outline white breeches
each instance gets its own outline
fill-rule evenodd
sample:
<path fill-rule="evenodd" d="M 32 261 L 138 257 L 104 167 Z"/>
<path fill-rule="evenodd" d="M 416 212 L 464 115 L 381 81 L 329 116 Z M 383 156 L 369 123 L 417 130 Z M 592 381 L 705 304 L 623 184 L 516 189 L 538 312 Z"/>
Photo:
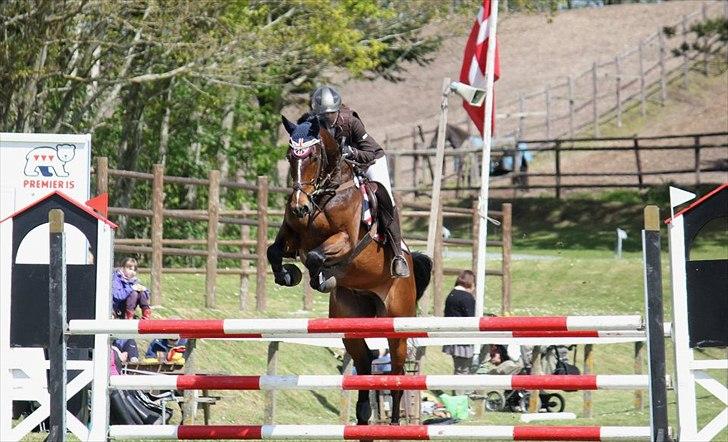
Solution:
<path fill-rule="evenodd" d="M 386 155 L 374 161 L 372 165 L 368 167 L 365 173 L 366 176 L 369 180 L 378 182 L 386 189 L 394 208 L 395 204 L 391 186 L 387 160 Z"/>

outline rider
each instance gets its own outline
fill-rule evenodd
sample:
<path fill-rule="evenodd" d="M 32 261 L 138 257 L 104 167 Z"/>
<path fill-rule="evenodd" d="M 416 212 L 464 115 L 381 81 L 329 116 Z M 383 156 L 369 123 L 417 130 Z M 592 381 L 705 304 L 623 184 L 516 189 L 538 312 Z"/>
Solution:
<path fill-rule="evenodd" d="M 409 277 L 409 270 L 407 262 L 404 258 L 401 245 L 402 241 L 398 211 L 395 205 L 391 187 L 387 160 L 383 149 L 367 132 L 357 113 L 348 107 L 343 105 L 341 97 L 335 89 L 329 86 L 320 86 L 311 94 L 310 103 L 312 113 L 318 117 L 320 124 L 330 132 L 341 147 L 343 158 L 350 160 L 365 168 L 365 174 L 368 179 L 380 183 L 386 190 L 389 200 L 380 205 L 383 221 L 393 250 L 394 256 L 390 265 L 390 270 L 393 277 Z"/>

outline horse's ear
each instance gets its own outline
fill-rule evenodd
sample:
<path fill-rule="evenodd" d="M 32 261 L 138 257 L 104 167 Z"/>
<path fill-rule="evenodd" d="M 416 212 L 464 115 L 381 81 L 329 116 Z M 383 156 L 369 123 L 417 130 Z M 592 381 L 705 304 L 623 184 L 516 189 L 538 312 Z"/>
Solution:
<path fill-rule="evenodd" d="M 288 120 L 285 116 L 281 115 L 282 122 L 285 128 L 289 135 L 295 130 L 296 126 L 295 124 Z"/>

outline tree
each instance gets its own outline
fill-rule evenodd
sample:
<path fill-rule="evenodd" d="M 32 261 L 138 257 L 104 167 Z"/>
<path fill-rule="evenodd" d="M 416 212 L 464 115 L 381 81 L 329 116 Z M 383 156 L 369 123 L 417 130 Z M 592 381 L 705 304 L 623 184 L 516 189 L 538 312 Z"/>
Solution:
<path fill-rule="evenodd" d="M 396 2 L 385 0 L 338 0 L 324 3 L 305 0 L 239 0 L 235 1 L 135 0 L 112 2 L 105 0 L 10 0 L 0 4 L 0 131 L 92 133 L 94 154 L 109 156 L 113 167 L 129 170 L 149 170 L 154 162 L 164 162 L 168 174 L 198 176 L 215 167 L 230 173 L 240 169 L 250 178 L 260 174 L 272 174 L 274 161 L 283 155 L 278 143 L 279 113 L 285 105 L 303 100 L 314 85 L 338 75 L 397 80 L 407 62 L 425 64 L 440 42 L 436 35 L 425 36 L 422 29 L 447 12 L 448 4 L 423 0 Z M 148 204 L 143 185 L 121 179 L 111 196 L 113 205 L 143 207 Z M 197 204 L 189 195 L 169 195 L 181 204 Z"/>

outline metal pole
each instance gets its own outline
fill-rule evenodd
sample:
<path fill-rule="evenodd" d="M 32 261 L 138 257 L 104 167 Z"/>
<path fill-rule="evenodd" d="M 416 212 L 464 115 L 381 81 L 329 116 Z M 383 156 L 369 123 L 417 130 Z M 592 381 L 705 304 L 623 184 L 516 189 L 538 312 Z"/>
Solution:
<path fill-rule="evenodd" d="M 437 146 L 434 175 L 432 193 L 430 212 L 430 222 L 428 227 L 427 248 L 427 255 L 432 257 L 435 245 L 435 236 L 438 232 L 435 220 L 437 219 L 437 212 L 439 205 L 443 163 L 444 161 L 444 148 L 446 136 L 446 126 L 448 114 L 448 101 L 450 78 L 443 78 L 442 91 L 441 110 L 437 137 Z"/>
<path fill-rule="evenodd" d="M 49 249 L 50 253 L 49 266 L 49 346 L 48 350 L 50 362 L 49 390 L 50 396 L 50 430 L 47 441 L 54 442 L 64 442 L 66 438 L 67 423 L 66 418 L 66 387 L 67 383 L 66 360 L 67 337 L 65 331 L 67 326 L 66 299 L 66 270 L 64 224 L 64 212 L 60 209 L 51 209 L 49 213 Z"/>
<path fill-rule="evenodd" d="M 479 241 L 476 282 L 476 317 L 483 316 L 485 287 L 486 250 L 488 201 L 490 168 L 492 125 L 493 90 L 496 40 L 496 33 L 498 10 L 498 0 L 493 0 L 491 4 L 491 13 L 489 19 L 489 41 L 486 59 L 486 93 L 483 129 L 483 143 L 481 177 L 481 185 L 479 199 L 479 212 L 480 218 Z"/>
<path fill-rule="evenodd" d="M 652 441 L 659 442 L 669 441 L 667 407 L 665 371 L 665 351 L 664 342 L 662 289 L 659 221 L 659 210 L 657 206 L 647 206 L 644 211 L 644 229 L 642 233 L 642 237 L 644 260 L 644 272 L 645 300 L 647 320 L 649 381 L 650 391 L 650 407 L 652 434 Z"/>

